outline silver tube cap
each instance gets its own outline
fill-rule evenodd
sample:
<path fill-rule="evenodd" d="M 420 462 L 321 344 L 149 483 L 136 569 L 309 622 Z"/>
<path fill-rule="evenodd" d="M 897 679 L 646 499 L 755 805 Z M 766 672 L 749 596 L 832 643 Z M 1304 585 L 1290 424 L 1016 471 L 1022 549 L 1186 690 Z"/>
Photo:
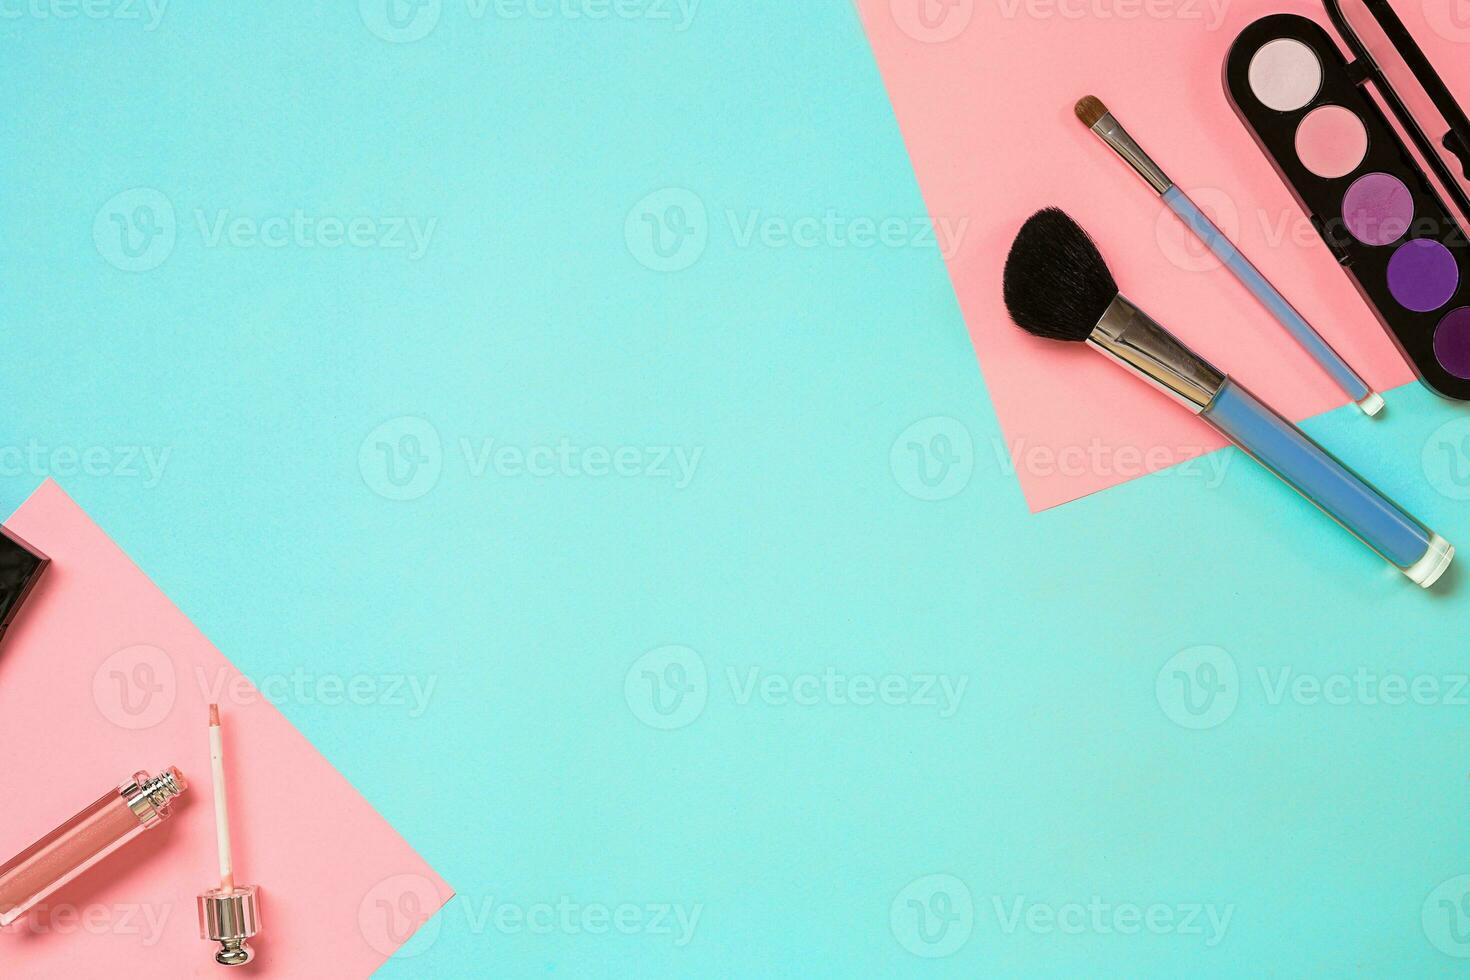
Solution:
<path fill-rule="evenodd" d="M 201 938 L 218 942 L 222 948 L 214 955 L 217 963 L 229 966 L 245 965 L 255 956 L 247 941 L 259 933 L 261 926 L 258 889 L 254 886 L 238 886 L 232 889 L 214 889 L 197 896 Z"/>

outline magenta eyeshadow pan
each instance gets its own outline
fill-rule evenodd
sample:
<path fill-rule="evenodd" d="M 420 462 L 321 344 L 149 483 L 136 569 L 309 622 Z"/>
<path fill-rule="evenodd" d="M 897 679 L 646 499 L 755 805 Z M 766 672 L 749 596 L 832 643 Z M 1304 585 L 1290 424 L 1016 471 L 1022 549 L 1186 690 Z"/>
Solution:
<path fill-rule="evenodd" d="M 1414 211 L 1412 195 L 1402 181 L 1392 175 L 1381 173 L 1370 173 L 1358 178 L 1351 184 L 1343 198 L 1342 214 L 1346 228 L 1357 240 L 1367 245 L 1381 246 L 1391 244 L 1404 236 L 1413 221 Z"/>

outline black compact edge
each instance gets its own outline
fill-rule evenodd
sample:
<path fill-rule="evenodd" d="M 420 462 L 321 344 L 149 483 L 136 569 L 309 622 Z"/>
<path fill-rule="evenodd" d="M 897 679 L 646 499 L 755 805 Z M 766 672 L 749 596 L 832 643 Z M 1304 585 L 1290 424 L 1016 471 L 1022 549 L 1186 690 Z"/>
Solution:
<path fill-rule="evenodd" d="M 1380 107 L 1362 85 L 1378 71 L 1369 59 L 1349 63 L 1326 30 L 1313 20 L 1293 14 L 1274 14 L 1253 22 L 1234 40 L 1224 66 L 1224 88 L 1232 107 L 1313 224 L 1318 233 L 1423 383 L 1436 393 L 1455 400 L 1470 400 L 1470 376 L 1462 377 L 1446 369 L 1436 352 L 1435 332 L 1450 313 L 1470 304 L 1470 241 Z M 1307 46 L 1320 61 L 1322 80 L 1317 95 L 1299 109 L 1284 111 L 1265 106 L 1252 90 L 1249 72 L 1252 58 L 1268 41 L 1290 39 Z M 1328 178 L 1312 172 L 1298 159 L 1296 133 L 1303 119 L 1316 109 L 1334 104 L 1357 114 L 1367 133 L 1367 151 L 1360 164 L 1344 177 Z M 1389 285 L 1389 264 L 1397 249 L 1412 239 L 1430 239 L 1451 252 L 1460 272 L 1453 296 L 1431 311 L 1416 311 L 1399 302 Z M 1413 219 L 1405 233 L 1387 244 L 1366 244 L 1353 235 L 1344 216 L 1344 197 L 1355 180 L 1374 173 L 1394 176 L 1405 185 L 1413 199 Z M 1355 35 L 1351 43 L 1361 49 Z"/>
<path fill-rule="evenodd" d="M 1470 179 L 1470 121 L 1439 75 L 1387 0 L 1362 0 L 1363 6 L 1373 17 L 1449 127 L 1439 144 L 1458 161 L 1466 179 Z M 1324 0 L 1325 9 L 1336 30 L 1348 45 L 1356 61 L 1375 84 L 1385 102 L 1451 197 L 1463 220 L 1470 223 L 1470 201 L 1415 117 L 1375 60 L 1346 15 L 1339 0 Z"/>
<path fill-rule="evenodd" d="M 31 595 L 50 562 L 48 558 L 27 544 L 8 529 L 0 527 L 0 640 L 9 627 L 27 598 Z"/>

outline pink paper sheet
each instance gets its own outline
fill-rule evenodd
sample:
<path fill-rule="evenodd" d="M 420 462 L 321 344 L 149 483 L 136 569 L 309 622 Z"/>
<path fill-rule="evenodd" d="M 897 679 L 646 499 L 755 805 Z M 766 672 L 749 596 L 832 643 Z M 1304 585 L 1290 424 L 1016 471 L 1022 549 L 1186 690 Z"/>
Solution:
<path fill-rule="evenodd" d="M 191 784 L 171 820 L 133 841 L 0 934 L 0 976 L 35 978 L 107 978 L 222 977 L 212 946 L 198 937 L 195 900 L 217 874 L 204 689 L 249 683 L 56 484 L 47 481 L 5 525 L 54 561 L 0 649 L 0 778 L 8 801 L 0 810 L 0 864 L 136 771 L 178 766 Z M 236 695 L 222 702 L 237 879 L 261 887 L 264 932 L 255 945 L 258 959 L 240 975 L 258 978 L 368 976 L 453 894 L 450 888 L 275 708 L 260 697 Z"/>
<path fill-rule="evenodd" d="M 1235 279 L 1196 242 L 1147 186 L 1075 119 L 1072 105 L 1086 93 L 1101 98 L 1163 168 L 1208 212 L 1315 327 L 1379 391 L 1408 382 L 1414 376 L 1228 105 L 1220 78 L 1227 49 L 1246 24 L 1270 13 L 1296 13 L 1327 23 L 1320 3 L 1195 0 L 856 0 L 889 92 L 929 211 L 936 221 L 970 218 L 968 235 L 947 263 L 1024 494 L 1033 510 L 1045 509 L 1221 447 L 1213 430 L 1082 346 L 1032 340 L 1009 323 L 1002 301 L 1001 267 L 1017 228 L 1032 211 L 1050 204 L 1067 210 L 1096 237 L 1123 290 L 1197 350 L 1292 418 L 1301 419 L 1347 403 L 1346 397 Z M 1470 95 L 1470 23 L 1463 0 L 1417 0 L 1394 5 L 1452 90 Z M 1180 468 L 1181 478 L 1211 479 L 1208 466 Z"/>

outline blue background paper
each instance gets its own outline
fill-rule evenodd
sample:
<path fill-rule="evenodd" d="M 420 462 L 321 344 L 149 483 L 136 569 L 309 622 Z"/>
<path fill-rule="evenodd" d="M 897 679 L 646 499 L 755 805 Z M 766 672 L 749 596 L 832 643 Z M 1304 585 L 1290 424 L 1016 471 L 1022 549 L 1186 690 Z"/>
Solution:
<path fill-rule="evenodd" d="M 64 20 L 43 0 L 0 21 L 5 356 L 0 489 L 9 506 L 54 475 L 244 671 L 281 691 L 280 707 L 460 892 L 383 971 L 383 976 L 1172 975 L 1453 974 L 1470 951 L 1470 847 L 1465 575 L 1426 595 L 1238 454 L 1225 453 L 1033 517 L 1022 501 L 934 240 L 861 245 L 861 220 L 910 230 L 925 212 L 860 26 L 847 3 L 702 2 L 686 24 L 676 4 L 596 21 L 432 0 L 394 25 L 377 5 L 168 5 L 152 30 L 145 6 Z M 1310 423 L 1310 431 L 1452 541 L 1470 542 L 1470 419 L 1415 386 L 1392 392 L 1381 422 L 1344 409 Z M 1420 702 L 1383 704 L 1387 674 L 1417 682 Z M 323 677 L 364 685 L 347 704 L 323 695 Z"/>

